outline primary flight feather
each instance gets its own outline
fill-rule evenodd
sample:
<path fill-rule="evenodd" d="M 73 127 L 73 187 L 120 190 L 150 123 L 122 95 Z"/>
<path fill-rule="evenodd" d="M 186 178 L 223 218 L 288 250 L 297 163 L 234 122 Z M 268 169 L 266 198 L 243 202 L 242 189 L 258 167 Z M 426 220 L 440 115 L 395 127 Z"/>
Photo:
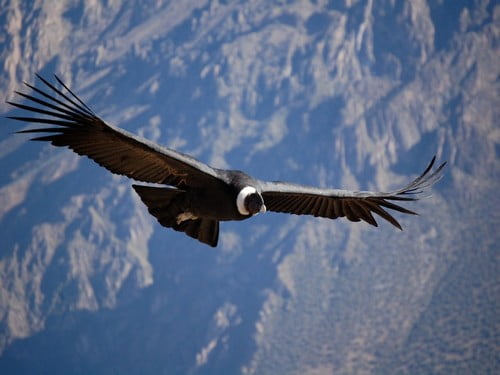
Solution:
<path fill-rule="evenodd" d="M 394 202 L 418 200 L 418 194 L 441 178 L 445 163 L 434 169 L 435 157 L 431 161 L 423 173 L 405 187 L 391 192 L 352 191 L 335 189 L 326 189 L 283 182 L 269 182 L 256 179 L 241 171 L 217 169 L 199 161 L 190 156 L 175 150 L 161 146 L 106 123 L 101 119 L 56 76 L 60 89 L 38 75 L 37 76 L 46 87 L 45 91 L 27 83 L 24 84 L 40 96 L 15 92 L 32 103 L 28 105 L 9 101 L 11 105 L 38 115 L 33 117 L 13 116 L 8 118 L 45 125 L 41 127 L 21 131 L 17 133 L 45 133 L 32 139 L 38 141 L 47 141 L 56 146 L 68 147 L 78 154 L 87 156 L 113 173 L 123 175 L 138 181 L 167 185 L 163 187 L 132 185 L 153 216 L 164 226 L 180 231 L 211 246 L 218 245 L 219 221 L 242 220 L 267 210 L 286 213 L 311 215 L 334 219 L 342 216 L 352 221 L 364 221 L 377 227 L 373 212 L 401 230 L 400 223 L 385 209 L 389 209 L 408 214 L 416 214 Z"/>

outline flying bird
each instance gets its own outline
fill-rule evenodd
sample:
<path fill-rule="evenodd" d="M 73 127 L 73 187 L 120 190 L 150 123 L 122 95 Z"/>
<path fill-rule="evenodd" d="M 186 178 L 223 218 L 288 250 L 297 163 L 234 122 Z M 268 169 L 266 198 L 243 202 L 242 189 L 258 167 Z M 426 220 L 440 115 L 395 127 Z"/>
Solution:
<path fill-rule="evenodd" d="M 434 169 L 435 156 L 422 174 L 403 188 L 389 192 L 354 191 L 314 187 L 279 181 L 271 182 L 259 180 L 241 171 L 214 168 L 184 153 L 164 147 L 108 124 L 100 118 L 55 75 L 59 88 L 37 74 L 38 79 L 46 86 L 44 90 L 29 84 L 23 83 L 37 94 L 15 93 L 28 100 L 29 105 L 8 101 L 13 106 L 34 113 L 34 117 L 10 116 L 11 119 L 44 125 L 33 129 L 21 130 L 16 133 L 45 133 L 31 139 L 37 141 L 46 141 L 55 146 L 67 147 L 80 155 L 86 156 L 113 173 L 126 176 L 140 182 L 159 184 L 164 186 L 131 185 L 150 212 L 162 226 L 172 228 L 213 247 L 217 246 L 220 221 L 244 220 L 263 212 L 270 211 L 335 219 L 342 216 L 355 223 L 361 220 L 378 227 L 374 213 L 400 229 L 401 225 L 386 209 L 412 215 L 416 213 L 395 203 L 417 200 L 420 193 L 441 178 L 445 163 Z"/>

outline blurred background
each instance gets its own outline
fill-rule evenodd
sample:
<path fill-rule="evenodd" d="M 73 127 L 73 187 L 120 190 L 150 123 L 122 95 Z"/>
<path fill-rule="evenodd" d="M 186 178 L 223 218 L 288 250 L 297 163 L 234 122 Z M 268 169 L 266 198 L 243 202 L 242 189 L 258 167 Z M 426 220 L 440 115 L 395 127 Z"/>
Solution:
<path fill-rule="evenodd" d="M 11 134 L 26 125 L 3 118 L 0 133 L 0 368 L 2 374 L 135 374 L 279 374 L 498 373 L 500 369 L 499 197 L 500 155 L 500 3 L 486 0 L 396 1 L 385 0 L 223 1 L 0 1 L 0 110 L 3 116 L 21 114 L 4 103 L 15 98 L 14 90 L 30 91 L 21 82 L 36 83 L 35 72 L 52 80 L 55 72 L 106 121 L 219 167 L 244 170 L 258 178 L 349 189 L 378 190 L 397 188 L 421 173 L 434 154 L 448 165 L 443 179 L 432 189 L 432 196 L 407 206 L 421 216 L 395 215 L 405 229 L 401 232 L 382 221 L 377 229 L 363 223 L 268 213 L 244 222 L 222 223 L 219 247 L 214 249 L 157 224 L 131 188 L 131 180 L 114 175 L 70 151 L 28 141 L 28 136 Z"/>

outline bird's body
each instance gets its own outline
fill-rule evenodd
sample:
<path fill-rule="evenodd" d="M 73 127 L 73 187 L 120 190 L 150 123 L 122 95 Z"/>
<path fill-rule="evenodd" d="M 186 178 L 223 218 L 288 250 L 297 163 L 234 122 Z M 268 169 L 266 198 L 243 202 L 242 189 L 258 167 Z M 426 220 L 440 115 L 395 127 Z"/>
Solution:
<path fill-rule="evenodd" d="M 139 185 L 132 185 L 141 197 L 147 196 L 149 189 L 161 189 L 176 192 L 172 202 L 180 207 L 181 213 L 188 217 L 188 216 L 200 218 L 204 217 L 221 221 L 226 221 L 243 220 L 253 215 L 246 214 L 239 211 L 236 203 L 239 192 L 247 186 L 253 186 L 258 185 L 257 181 L 240 171 L 224 170 L 216 170 L 221 175 L 221 180 L 217 180 L 202 187 L 187 187 L 183 189 L 151 187 Z M 245 184 L 241 183 L 245 180 Z"/>
<path fill-rule="evenodd" d="M 19 108 L 45 116 L 39 117 L 9 117 L 17 120 L 45 124 L 49 127 L 24 130 L 19 133 L 50 133 L 32 140 L 48 141 L 57 146 L 66 146 L 81 155 L 87 156 L 113 173 L 124 175 L 138 181 L 164 185 L 163 187 L 139 185 L 132 185 L 150 212 L 163 226 L 175 229 L 212 246 L 218 245 L 219 221 L 245 220 L 265 210 L 296 214 L 305 214 L 334 219 L 342 216 L 352 221 L 364 221 L 377 227 L 373 212 L 401 229 L 399 223 L 385 209 L 390 209 L 409 214 L 415 213 L 389 201 L 410 201 L 418 199 L 416 195 L 440 179 L 445 162 L 433 171 L 434 157 L 422 175 L 403 188 L 388 193 L 378 192 L 325 189 L 283 182 L 269 182 L 256 179 L 241 171 L 217 169 L 199 161 L 190 156 L 175 150 L 163 147 L 105 123 L 65 85 L 56 77 L 66 92 L 57 88 L 44 79 L 38 76 L 43 83 L 57 94 L 58 98 L 34 86 L 25 84 L 41 96 L 39 97 L 18 92 L 16 93 L 41 106 L 37 107 L 11 102 L 7 102 Z"/>

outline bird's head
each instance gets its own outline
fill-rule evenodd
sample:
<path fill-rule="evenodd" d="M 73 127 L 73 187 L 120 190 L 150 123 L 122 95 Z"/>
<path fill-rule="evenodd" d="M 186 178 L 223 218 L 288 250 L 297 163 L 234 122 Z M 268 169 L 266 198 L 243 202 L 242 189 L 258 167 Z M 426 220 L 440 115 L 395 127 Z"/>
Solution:
<path fill-rule="evenodd" d="M 249 194 L 245 199 L 244 201 L 244 205 L 246 209 L 250 214 L 254 215 L 260 212 L 265 212 L 266 210 L 262 196 L 258 193 L 257 192 L 255 193 Z"/>
<path fill-rule="evenodd" d="M 245 215 L 255 215 L 261 212 L 266 212 L 266 207 L 264 201 L 261 195 L 255 188 L 250 186 L 245 186 L 239 193 L 236 200 L 238 210 L 240 214 Z"/>

